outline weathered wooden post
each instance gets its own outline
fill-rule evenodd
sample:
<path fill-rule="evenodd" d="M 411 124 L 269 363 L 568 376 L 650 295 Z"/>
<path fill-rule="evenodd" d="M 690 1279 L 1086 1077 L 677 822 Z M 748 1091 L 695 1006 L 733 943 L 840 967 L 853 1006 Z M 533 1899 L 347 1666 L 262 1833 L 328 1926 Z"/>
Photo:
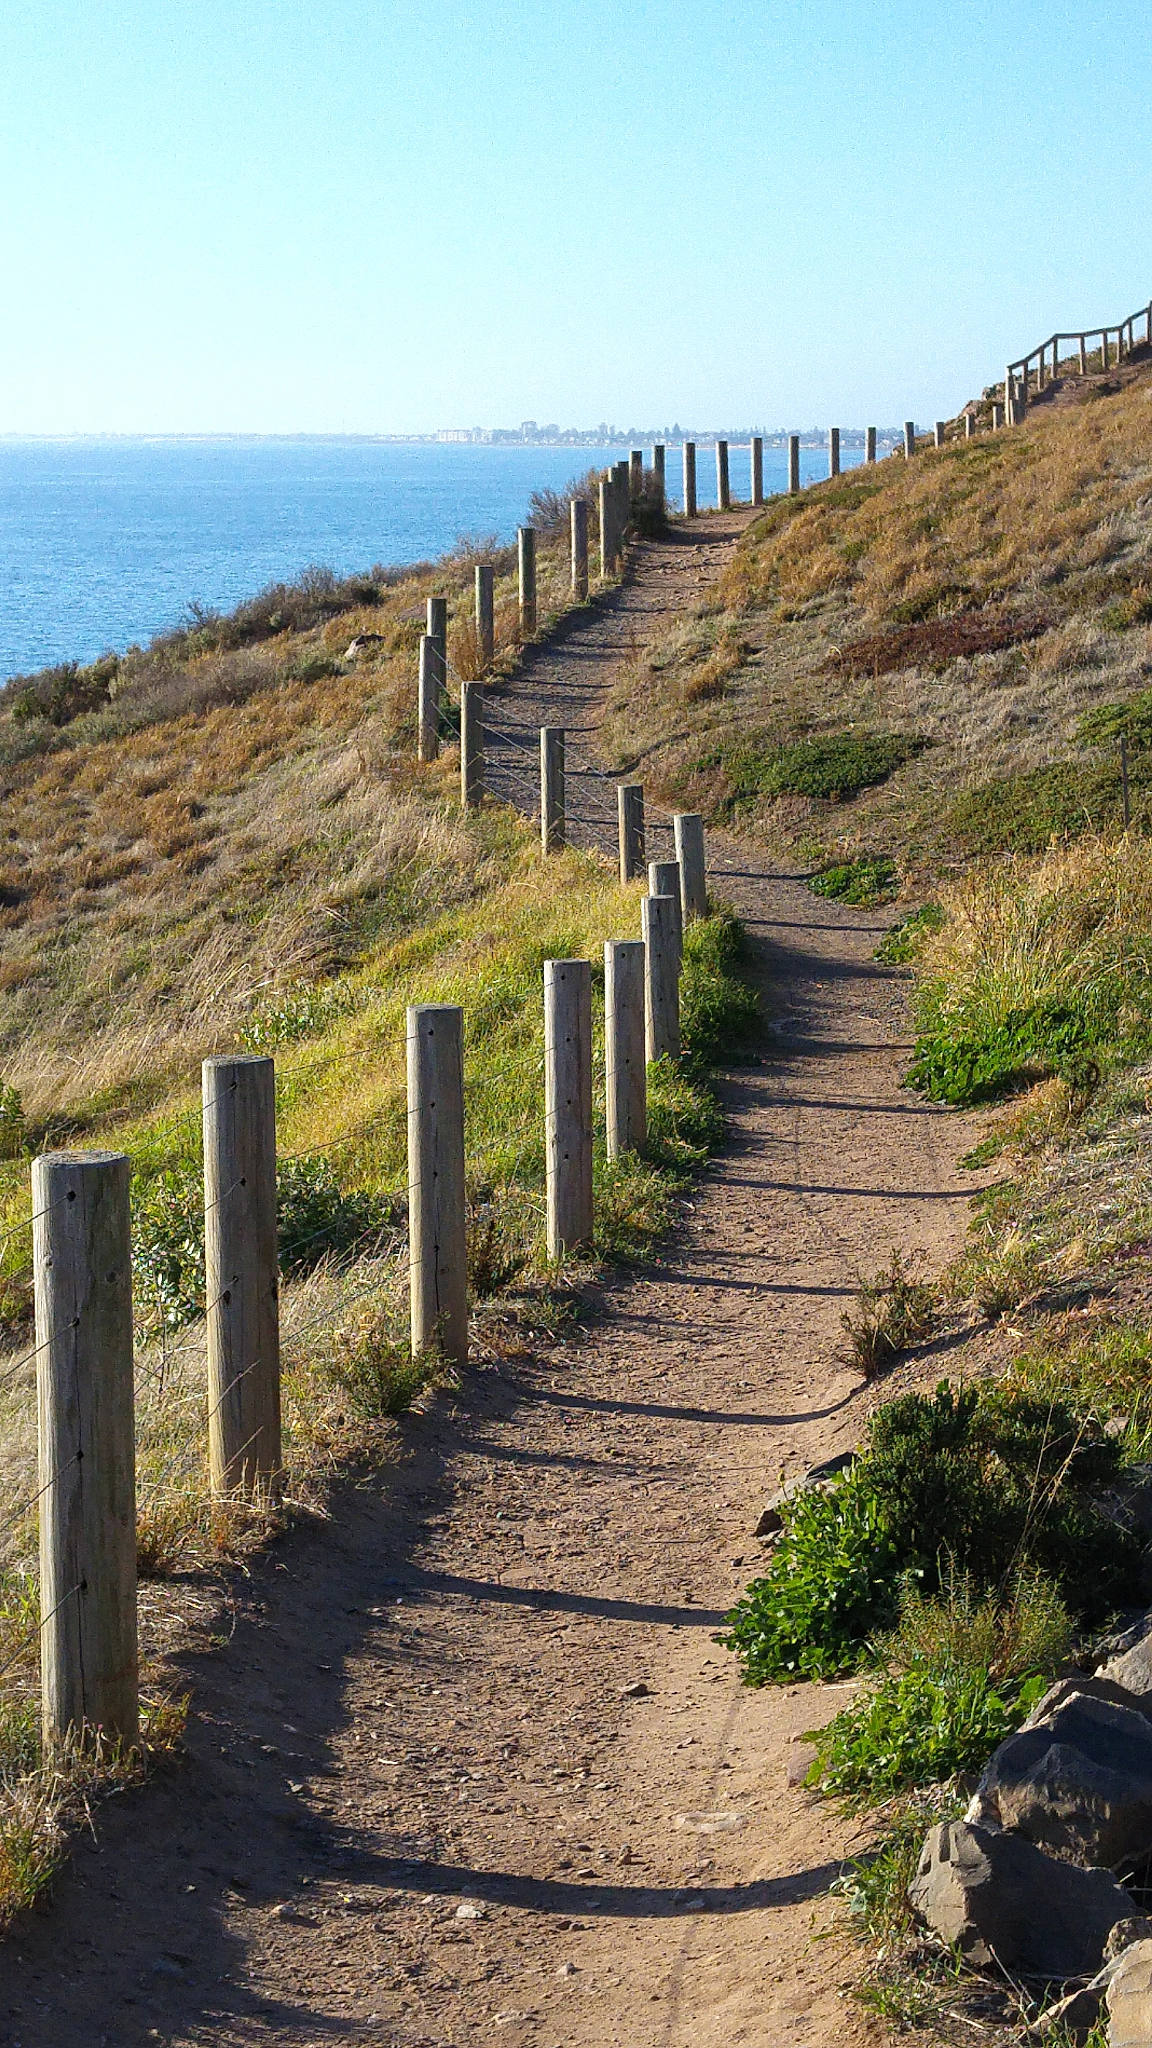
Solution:
<path fill-rule="evenodd" d="M 907 460 L 914 456 L 916 439 L 915 425 L 913 421 L 905 421 L 904 426 L 904 453 Z"/>
<path fill-rule="evenodd" d="M 648 863 L 649 892 L 650 896 L 670 896 L 674 899 L 675 908 L 672 920 L 675 946 L 677 974 L 681 971 L 683 955 L 683 925 L 682 878 L 679 861 L 653 861 Z"/>
<path fill-rule="evenodd" d="M 588 550 L 588 503 L 582 496 L 571 499 L 570 508 L 571 586 L 573 595 L 582 600 L 587 599 L 589 583 Z"/>
<path fill-rule="evenodd" d="M 941 449 L 945 444 L 946 423 L 938 419 L 934 424 L 934 446 Z"/>
<path fill-rule="evenodd" d="M 706 871 L 704 824 L 701 814 L 675 813 L 673 819 L 675 852 L 680 871 L 682 918 L 684 924 L 707 914 Z"/>
<path fill-rule="evenodd" d="M 788 494 L 797 494 L 800 490 L 800 435 L 790 435 L 788 441 Z"/>
<path fill-rule="evenodd" d="M 236 1055 L 205 1060 L 202 1068 L 210 1477 L 214 1493 L 275 1500 L 282 1482 L 275 1097 L 274 1061 L 269 1057 Z"/>
<path fill-rule="evenodd" d="M 1101 332 L 1101 362 L 1103 371 L 1107 371 L 1110 367 L 1109 356 L 1108 330 L 1104 328 Z"/>
<path fill-rule="evenodd" d="M 540 808 L 542 847 L 545 854 L 561 850 L 565 844 L 565 733 L 562 728 L 540 728 Z"/>
<path fill-rule="evenodd" d="M 600 568 L 601 578 L 606 579 L 614 572 L 617 561 L 617 544 L 615 530 L 615 514 L 614 489 L 610 471 L 600 478 L 599 488 Z"/>
<path fill-rule="evenodd" d="M 590 1243 L 593 1232 L 591 971 L 589 960 L 545 960 L 544 966 L 547 1249 L 550 1259 L 558 1260 Z"/>
<path fill-rule="evenodd" d="M 431 596 L 427 599 L 426 614 L 426 630 L 429 636 L 436 639 L 442 649 L 446 647 L 448 602 L 445 596 Z"/>
<path fill-rule="evenodd" d="M 138 1735 L 138 1684 L 132 1308 L 128 1157 L 96 1151 L 44 1153 L 32 1165 L 33 1255 L 38 1420 L 41 1691 L 44 1736 L 49 1744 L 90 1729 L 132 1743 Z"/>
<path fill-rule="evenodd" d="M 684 509 L 686 517 L 695 518 L 697 510 L 696 469 L 696 443 L 686 441 L 683 446 L 683 467 Z"/>
<path fill-rule="evenodd" d="M 618 822 L 620 879 L 622 884 L 626 884 L 643 873 L 645 842 L 644 811 L 644 793 L 642 783 L 618 785 Z"/>
<path fill-rule="evenodd" d="M 991 409 L 992 413 L 992 430 L 995 431 L 1003 428 L 1005 424 L 1004 408 L 997 402 L 993 401 Z"/>
<path fill-rule="evenodd" d="M 754 507 L 762 506 L 764 502 L 763 477 L 763 437 L 753 437 L 751 444 L 751 483 L 752 503 Z"/>
<path fill-rule="evenodd" d="M 440 680 L 440 666 L 434 637 L 426 633 L 421 635 L 419 648 L 418 713 L 418 757 L 421 762 L 431 762 L 438 758 L 441 697 Z"/>
<path fill-rule="evenodd" d="M 642 450 L 631 450 L 629 458 L 629 475 L 628 480 L 630 500 L 640 497 L 643 492 L 643 483 L 644 475 Z"/>
<path fill-rule="evenodd" d="M 977 433 L 977 422 L 975 414 L 970 411 L 966 411 L 964 416 L 965 428 L 965 440 L 969 441 L 975 438 Z"/>
<path fill-rule="evenodd" d="M 463 1100 L 463 1010 L 455 1005 L 421 1004 L 407 1009 L 409 1242 L 411 1346 L 414 1357 L 435 1349 L 460 1366 L 467 1362 L 467 1272 Z"/>
<path fill-rule="evenodd" d="M 478 807 L 482 803 L 484 792 L 483 706 L 484 698 L 482 684 L 466 679 L 461 684 L 460 760 L 462 808 L 466 810 Z"/>
<path fill-rule="evenodd" d="M 529 526 L 518 528 L 518 557 L 520 629 L 522 638 L 529 639 L 535 634 L 537 622 L 536 543 L 535 529 Z"/>
<path fill-rule="evenodd" d="M 665 1054 L 679 1058 L 680 1040 L 678 974 L 675 918 L 679 905 L 671 895 L 648 895 L 642 899 L 642 931 L 645 948 L 645 1012 L 646 1054 L 649 1062 Z"/>
<path fill-rule="evenodd" d="M 645 959 L 644 943 L 633 941 L 605 941 L 605 1044 L 607 1156 L 613 1160 L 626 1151 L 643 1152 L 646 1144 Z"/>
<path fill-rule="evenodd" d="M 623 459 L 614 466 L 617 513 L 617 535 L 621 549 L 630 527 L 631 508 L 629 474 L 629 462 Z"/>
<path fill-rule="evenodd" d="M 828 431 L 829 469 L 829 478 L 839 476 L 841 469 L 840 446 L 840 429 L 832 426 Z"/>
<path fill-rule="evenodd" d="M 724 510 L 730 509 L 731 503 L 729 472 L 729 449 L 727 440 L 716 440 L 717 502 L 719 509 Z"/>
<path fill-rule="evenodd" d="M 866 429 L 866 438 L 865 459 L 867 464 L 874 464 L 876 460 L 876 426 L 871 426 Z"/>
<path fill-rule="evenodd" d="M 475 622 L 479 657 L 482 667 L 486 669 L 491 665 L 494 655 L 494 567 L 490 564 L 478 564 L 475 570 Z"/>
<path fill-rule="evenodd" d="M 664 510 L 666 499 L 666 444 L 655 444 L 652 451 L 652 470 L 655 481 L 658 506 L 660 510 Z"/>
<path fill-rule="evenodd" d="M 1087 363 L 1086 336 L 1082 333 L 1079 337 L 1079 371 L 1082 376 L 1087 375 Z"/>

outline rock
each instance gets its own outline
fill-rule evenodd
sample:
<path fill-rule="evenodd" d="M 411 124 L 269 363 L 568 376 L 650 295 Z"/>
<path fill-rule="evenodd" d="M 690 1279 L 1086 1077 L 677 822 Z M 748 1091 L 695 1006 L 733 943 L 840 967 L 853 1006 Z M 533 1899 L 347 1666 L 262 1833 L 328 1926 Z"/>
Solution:
<path fill-rule="evenodd" d="M 1152 1939 L 1135 1942 L 1117 1960 L 1106 1995 L 1109 2017 L 1108 2048 L 1148 2048 L 1152 2041 Z"/>
<path fill-rule="evenodd" d="M 804 1492 L 826 1487 L 830 1480 L 849 1466 L 857 1454 L 850 1450 L 816 1466 L 784 1485 L 772 1496 L 753 1532 L 756 1537 L 761 1538 L 779 1533 L 785 1525 L 782 1510 L 795 1498 Z"/>
<path fill-rule="evenodd" d="M 1091 1976 L 1099 1969 L 1107 1936 L 1119 1920 L 1130 1917 L 1131 1899 L 1105 1870 L 1084 1870 L 1046 1855 L 1020 1835 L 964 1822 L 941 1822 L 929 1832 L 908 1896 L 914 1912 L 949 1944 L 958 1943 L 965 1957 L 980 1965 L 996 1962 L 1008 1971 L 1052 1981 Z"/>
<path fill-rule="evenodd" d="M 376 633 L 362 633 L 353 638 L 345 652 L 343 660 L 353 660 L 369 645 L 382 643 L 386 636 Z"/>
<path fill-rule="evenodd" d="M 1104 2009 L 1105 1986 L 1096 1978 L 1092 1983 L 1073 1992 L 1046 2010 L 1037 2023 L 1037 2030 L 1043 2036 L 1058 2035 L 1061 2048 L 1068 2042 L 1075 2043 L 1077 2048 L 1083 2048 Z M 1109 1965 L 1106 1973 L 1109 1977 L 1113 1966 Z"/>
<path fill-rule="evenodd" d="M 974 1824 L 1009 1829 L 1063 1860 L 1085 1868 L 1114 1867 L 1152 1851 L 1152 1723 L 1137 1705 L 1127 1706 L 1077 1688 L 1069 1692 L 1039 1720 L 1034 1717 L 999 1746 L 986 1767 L 965 1817 Z"/>
<path fill-rule="evenodd" d="M 638 1681 L 621 1689 L 620 1697 L 627 1699 L 635 1699 L 649 1697 L 651 1690 L 647 1683 L 643 1681 Z"/>
<path fill-rule="evenodd" d="M 1137 1696 L 1152 1692 L 1152 1612 L 1148 1612 L 1132 1627 L 1113 1640 L 1113 1654 L 1096 1673 L 1096 1677 L 1122 1685 Z"/>
<path fill-rule="evenodd" d="M 1152 1721 L 1152 1701 L 1129 1691 L 1124 1685 L 1098 1676 L 1090 1677 L 1078 1673 L 1057 1680 L 1041 1698 L 1021 1726 L 1031 1728 L 1045 1723 L 1058 1706 L 1075 1693 L 1091 1698 L 1103 1699 L 1142 1713 Z"/>
<path fill-rule="evenodd" d="M 486 1916 L 485 1909 L 474 1901 L 465 1899 L 455 1910 L 455 1919 L 462 1921 L 472 1921 L 483 1920 Z"/>
<path fill-rule="evenodd" d="M 1145 1916 L 1133 1916 L 1117 1923 L 1112 1929 L 1105 1946 L 1105 1957 L 1107 1962 L 1113 1962 L 1129 1947 L 1135 1943 L 1152 1939 L 1152 1919 Z"/>

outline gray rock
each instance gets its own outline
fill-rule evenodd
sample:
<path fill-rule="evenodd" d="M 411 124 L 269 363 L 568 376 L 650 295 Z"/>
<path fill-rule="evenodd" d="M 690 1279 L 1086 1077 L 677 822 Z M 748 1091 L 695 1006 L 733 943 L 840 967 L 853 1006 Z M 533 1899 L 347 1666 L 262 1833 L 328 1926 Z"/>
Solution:
<path fill-rule="evenodd" d="M 1096 1673 L 1097 1677 L 1120 1684 L 1136 1695 L 1152 1692 L 1152 1611 L 1113 1640 L 1112 1654 Z"/>
<path fill-rule="evenodd" d="M 1152 1940 L 1142 1940 L 1129 1947 L 1118 1959 L 1106 1994 L 1109 2022 L 1109 2048 L 1149 2048 L 1152 2043 Z"/>
<path fill-rule="evenodd" d="M 1093 1975 L 1100 1967 L 1108 1934 L 1117 1921 L 1130 1916 L 1131 1899 L 1105 1870 L 1086 1870 L 1052 1859 L 1019 1835 L 964 1822 L 942 1822 L 930 1831 L 908 1894 L 913 1911 L 947 1943 L 958 1944 L 965 1957 L 980 1965 L 995 1962 L 1010 1972 L 1054 1982 Z"/>
<path fill-rule="evenodd" d="M 1152 1939 L 1152 1917 L 1137 1915 L 1119 1922 L 1112 1929 L 1105 1946 L 1106 1963 L 1114 1963 L 1124 1951 L 1135 1943 Z"/>
<path fill-rule="evenodd" d="M 1022 1725 L 1025 1729 L 1045 1724 L 1057 1707 L 1074 1694 L 1105 1700 L 1143 1714 L 1146 1719 L 1152 1720 L 1152 1700 L 1133 1693 L 1118 1682 L 1076 1673 L 1070 1676 L 1057 1679 L 1037 1703 Z"/>
<path fill-rule="evenodd" d="M 979 1825 L 1010 1829 L 1052 1855 L 1085 1868 L 1117 1866 L 1152 1851 L 1152 1721 L 1136 1706 L 1126 1706 L 1075 1688 L 1048 1710 L 1042 1722 L 1034 1719 L 1001 1743 L 985 1768 L 966 1817 Z"/>
<path fill-rule="evenodd" d="M 854 1460 L 856 1452 L 848 1451 L 811 1468 L 783 1485 L 771 1498 L 753 1532 L 756 1537 L 767 1537 L 778 1533 L 786 1526 L 783 1510 L 791 1501 L 804 1492 L 826 1488 L 831 1479 L 846 1469 Z"/>
<path fill-rule="evenodd" d="M 1152 1921 L 1141 1915 L 1118 1921 L 1111 1931 L 1105 1944 L 1105 1963 L 1092 1980 L 1047 2009 L 1038 2023 L 1038 2032 L 1049 2035 L 1059 2032 L 1061 2041 L 1070 2040 L 1081 2048 L 1104 2012 L 1106 1993 L 1123 1955 L 1134 1943 L 1146 1941 L 1152 1936 Z"/>
<path fill-rule="evenodd" d="M 1128 1466 L 1114 1483 L 1094 1497 L 1097 1508 L 1109 1521 L 1147 1540 L 1152 1535 L 1152 1462 Z"/>

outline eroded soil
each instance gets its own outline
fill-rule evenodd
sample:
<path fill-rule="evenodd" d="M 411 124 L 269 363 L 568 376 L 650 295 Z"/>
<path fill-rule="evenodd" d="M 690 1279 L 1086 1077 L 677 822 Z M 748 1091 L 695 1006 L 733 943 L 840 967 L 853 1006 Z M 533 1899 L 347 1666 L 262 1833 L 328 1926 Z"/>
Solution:
<path fill-rule="evenodd" d="M 730 1139 L 656 1266 L 608 1284 L 567 1341 L 470 1369 L 463 1387 L 406 1419 L 399 1464 L 341 1489 L 328 1520 L 302 1524 L 233 1593 L 228 1639 L 183 1658 L 194 1701 L 184 1755 L 145 1787 L 106 1805 L 70 1860 L 51 1904 L 21 1924 L 4 1950 L 0 2041 L 33 2048 L 174 2044 L 532 2044 L 532 2048 L 770 2048 L 863 2042 L 869 2027 L 846 1993 L 854 1955 L 843 1939 L 811 1943 L 833 1917 L 826 1891 L 853 1839 L 850 1828 L 796 1784 L 804 1754 L 794 1738 L 836 1709 L 835 1688 L 744 1691 L 713 1631 L 760 1558 L 751 1530 L 778 1477 L 854 1442 L 867 1399 L 841 1348 L 840 1318 L 856 1282 L 897 1247 L 942 1261 L 962 1235 L 972 1180 L 955 1169 L 970 1127 L 902 1092 L 903 983 L 871 960 L 884 915 L 838 909 L 733 840 L 712 846 L 714 886 L 736 902 L 752 933 L 776 1035 L 759 1061 L 727 1077 Z M 597 699 L 629 640 L 689 601 L 744 518 L 701 520 L 672 546 L 648 546 L 623 596 L 532 668 L 492 709 L 494 722 L 570 724 L 594 752 Z M 612 786 L 590 775 L 577 811 L 593 840 L 611 835 Z"/>

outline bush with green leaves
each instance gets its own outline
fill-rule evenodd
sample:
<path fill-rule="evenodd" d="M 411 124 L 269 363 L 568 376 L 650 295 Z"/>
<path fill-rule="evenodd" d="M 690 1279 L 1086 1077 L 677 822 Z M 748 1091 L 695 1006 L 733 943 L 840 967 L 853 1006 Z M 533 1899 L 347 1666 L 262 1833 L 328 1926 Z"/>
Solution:
<path fill-rule="evenodd" d="M 873 958 L 886 965 L 906 965 L 915 960 L 927 938 L 933 933 L 941 929 L 944 923 L 944 913 L 940 905 L 929 902 L 897 921 L 874 951 Z"/>
<path fill-rule="evenodd" d="M 741 973 L 748 951 L 743 927 L 730 911 L 715 909 L 709 917 L 689 923 L 685 929 L 680 987 L 680 1014 L 683 1057 L 697 1073 L 750 1044 L 761 1026 L 757 996 Z"/>
<path fill-rule="evenodd" d="M 868 856 L 849 861 L 831 864 L 809 878 L 808 885 L 813 892 L 826 898 L 862 907 L 873 907 L 894 899 L 900 892 L 900 878 L 894 862 L 886 856 Z"/>
<path fill-rule="evenodd" d="M 874 1646 L 875 1661 L 887 1668 L 813 1737 L 817 1753 L 807 1781 L 826 1793 L 877 1800 L 981 1768 L 994 1749 L 1031 1711 L 1070 1649 L 1072 1632 L 1068 1614 L 1054 1586 L 1040 1574 L 1023 1573 L 1005 1600 L 995 1593 L 979 1596 L 967 1574 L 952 1575 L 941 1597 L 927 1600 L 914 1585 L 904 1588 L 899 1626 Z"/>
<path fill-rule="evenodd" d="M 1092 1623 L 1137 1596 L 1142 1553 L 1135 1538 L 1098 1513 L 1091 1496 L 1117 1469 L 1120 1453 L 1093 1415 L 1078 1415 L 1067 1402 L 996 1383 L 957 1389 L 942 1381 L 933 1394 L 909 1394 L 878 1409 L 866 1444 L 851 1468 L 823 1492 L 800 1494 L 786 1510 L 786 1527 L 764 1576 L 751 1584 L 729 1618 L 724 1643 L 735 1651 L 747 1683 L 830 1677 L 872 1661 L 871 1641 L 895 1613 L 902 1584 L 933 1594 L 956 1572 L 965 1573 L 980 1592 L 1004 1586 L 1029 1567 L 1054 1582 L 1073 1614 Z"/>
<path fill-rule="evenodd" d="M 205 1312 L 205 1276 L 203 1194 L 200 1170 L 191 1165 L 162 1172 L 136 1186 L 133 1209 L 133 1268 L 141 1304 L 164 1328 L 176 1329 Z M 369 1245 L 390 1221 L 390 1206 L 365 1190 L 344 1191 L 329 1160 L 321 1156 L 281 1160 L 276 1174 L 280 1271 L 291 1277 L 306 1273 L 330 1258 L 346 1258 Z"/>

